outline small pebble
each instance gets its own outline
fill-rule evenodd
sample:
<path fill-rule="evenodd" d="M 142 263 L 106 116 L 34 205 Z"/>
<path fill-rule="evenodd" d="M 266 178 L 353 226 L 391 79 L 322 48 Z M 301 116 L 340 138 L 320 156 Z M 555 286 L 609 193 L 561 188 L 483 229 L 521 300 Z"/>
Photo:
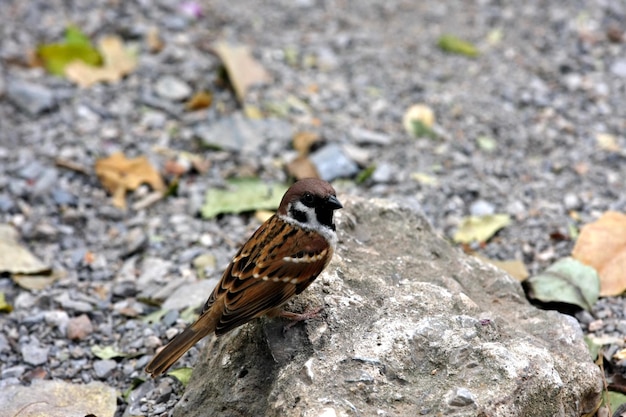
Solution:
<path fill-rule="evenodd" d="M 580 209 L 581 203 L 580 205 L 580 200 L 576 194 L 572 193 L 566 193 L 563 201 L 566 209 L 569 210 L 576 210 Z"/>
<path fill-rule="evenodd" d="M 595 332 L 603 328 L 604 327 L 604 323 L 603 320 L 599 319 L 600 320 L 595 320 L 588 324 L 588 331 L 591 332 Z"/>
<path fill-rule="evenodd" d="M 48 359 L 49 347 L 41 347 L 38 342 L 32 341 L 31 343 L 25 344 L 21 346 L 21 351 L 24 362 L 31 365 L 35 366 L 42 365 L 47 362 Z"/>
<path fill-rule="evenodd" d="M 186 83 L 177 77 L 165 75 L 157 80 L 155 88 L 157 94 L 163 98 L 175 101 L 180 101 L 186 99 L 191 95 L 192 91 L 191 87 Z"/>
<path fill-rule="evenodd" d="M 70 319 L 67 328 L 67 335 L 68 339 L 73 340 L 83 340 L 89 336 L 93 331 L 93 326 L 90 319 L 85 313 L 79 316 Z"/>
<path fill-rule="evenodd" d="M 13 79 L 9 81 L 6 88 L 7 98 L 23 111 L 27 113 L 31 116 L 36 116 L 48 110 L 53 109 L 56 105 L 56 100 L 51 90 L 43 86 L 27 82 Z"/>
<path fill-rule="evenodd" d="M 319 149 L 310 155 L 310 160 L 315 166 L 322 179 L 329 181 L 338 178 L 353 177 L 359 170 L 357 164 L 346 156 L 341 147 L 337 144 L 333 143 Z"/>
<path fill-rule="evenodd" d="M 47 324 L 58 328 L 61 334 L 65 336 L 70 320 L 68 315 L 65 311 L 59 310 L 54 311 L 49 311 L 44 314 L 44 319 Z"/>
<path fill-rule="evenodd" d="M 480 216 L 491 215 L 495 213 L 495 209 L 494 205 L 484 200 L 475 200 L 470 206 L 469 211 L 472 216 Z"/>
<path fill-rule="evenodd" d="M 107 378 L 111 373 L 112 371 L 116 369 L 117 365 L 116 361 L 112 359 L 108 359 L 106 360 L 96 360 L 93 365 L 94 372 L 98 378 L 103 379 Z"/>
<path fill-rule="evenodd" d="M 626 59 L 620 59 L 616 61 L 610 66 L 610 71 L 615 75 L 617 76 L 626 78 Z"/>

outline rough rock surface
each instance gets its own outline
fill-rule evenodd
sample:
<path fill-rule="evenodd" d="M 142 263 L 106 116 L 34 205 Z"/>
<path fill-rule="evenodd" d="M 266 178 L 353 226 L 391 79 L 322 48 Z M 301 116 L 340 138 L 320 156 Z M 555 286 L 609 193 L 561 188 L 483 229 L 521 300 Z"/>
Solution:
<path fill-rule="evenodd" d="M 504 273 L 454 249 L 433 233 L 425 220 L 413 211 L 383 200 L 346 199 L 346 208 L 338 214 L 339 250 L 328 269 L 305 294 L 289 307 L 299 311 L 307 305 L 324 305 L 322 316 L 284 331 L 284 323 L 274 320 L 257 321 L 220 338 L 212 339 L 194 373 L 186 392 L 174 412 L 174 416 L 409 416 L 424 415 L 469 416 L 580 416 L 593 410 L 601 391 L 600 371 L 591 363 L 578 323 L 573 319 L 552 311 L 541 311 L 528 304 L 518 283 Z"/>

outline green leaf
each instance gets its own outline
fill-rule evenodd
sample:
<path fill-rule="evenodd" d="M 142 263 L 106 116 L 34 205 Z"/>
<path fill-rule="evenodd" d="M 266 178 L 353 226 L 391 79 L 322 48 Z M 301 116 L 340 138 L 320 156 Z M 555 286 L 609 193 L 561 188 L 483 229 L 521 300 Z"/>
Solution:
<path fill-rule="evenodd" d="M 485 242 L 494 235 L 497 231 L 506 226 L 510 223 L 510 216 L 507 214 L 492 214 L 494 215 L 476 216 L 468 216 L 463 219 L 453 239 L 456 243 L 470 243 L 474 241 L 481 242 Z"/>
<path fill-rule="evenodd" d="M 142 320 L 145 323 L 156 323 L 160 322 L 161 318 L 169 311 L 165 309 L 159 309 L 143 317 Z"/>
<path fill-rule="evenodd" d="M 6 301 L 4 292 L 0 292 L 0 312 L 6 313 L 10 313 L 13 309 L 13 307 L 9 304 Z"/>
<path fill-rule="evenodd" d="M 589 311 L 598 299 L 600 290 L 600 279 L 595 269 L 582 263 L 574 258 L 568 257 L 560 260 L 549 267 L 543 272 L 527 279 L 524 284 L 526 290 L 529 298 L 545 302 L 555 302 L 571 304 L 578 306 Z"/>
<path fill-rule="evenodd" d="M 439 48 L 446 52 L 451 53 L 463 55 L 470 57 L 475 57 L 479 55 L 478 49 L 472 44 L 453 35 L 444 35 L 439 38 L 438 43 Z"/>
<path fill-rule="evenodd" d="M 122 394 L 122 398 L 127 402 L 129 401 L 129 398 L 133 390 L 135 389 L 146 381 L 146 379 L 144 378 L 140 378 L 137 377 L 133 378 L 130 385 Z"/>
<path fill-rule="evenodd" d="M 122 352 L 118 351 L 115 347 L 111 346 L 107 346 L 103 347 L 95 345 L 90 348 L 92 352 L 97 358 L 103 359 L 122 358 L 128 356 L 128 355 Z"/>
<path fill-rule="evenodd" d="M 602 345 L 597 344 L 593 339 L 588 336 L 584 336 L 584 340 L 590 352 L 592 361 L 596 360 L 600 351 L 602 347 Z"/>
<path fill-rule="evenodd" d="M 73 44 L 91 46 L 90 40 L 77 26 L 73 25 L 69 25 L 66 29 L 65 38 L 66 44 Z"/>
<path fill-rule="evenodd" d="M 360 184 L 364 183 L 367 179 L 369 179 L 374 172 L 376 168 L 376 164 L 373 164 L 364 169 L 358 173 L 355 179 L 356 183 Z"/>
<path fill-rule="evenodd" d="M 626 403 L 626 395 L 618 392 L 612 391 L 603 391 L 602 398 L 602 404 L 600 405 L 605 405 L 609 404 L 611 409 L 611 410 L 615 411 L 619 406 Z"/>
<path fill-rule="evenodd" d="M 169 371 L 167 374 L 177 379 L 181 382 L 183 386 L 187 386 L 188 383 L 192 373 L 192 368 L 186 367 L 182 368 L 180 368 Z"/>
<path fill-rule="evenodd" d="M 71 26 L 66 29 L 65 41 L 61 43 L 42 44 L 36 49 L 39 56 L 43 61 L 46 68 L 50 73 L 57 75 L 64 75 L 65 68 L 71 61 L 80 60 L 90 65 L 97 66 L 101 65 L 102 61 L 101 55 L 92 45 L 88 37 L 81 32 L 78 28 Z"/>
<path fill-rule="evenodd" d="M 438 137 L 437 133 L 431 128 L 426 125 L 423 121 L 419 120 L 411 120 L 412 129 L 412 133 L 414 137 L 418 138 L 422 138 L 437 139 Z"/>
<path fill-rule="evenodd" d="M 207 191 L 204 204 L 201 210 L 203 217 L 207 219 L 213 218 L 219 214 L 230 213 L 238 213 L 247 211 L 262 210 L 275 210 L 280 203 L 281 199 L 287 188 L 284 184 L 269 184 L 259 179 L 234 179 L 227 181 L 229 186 L 225 189 L 211 189 Z"/>

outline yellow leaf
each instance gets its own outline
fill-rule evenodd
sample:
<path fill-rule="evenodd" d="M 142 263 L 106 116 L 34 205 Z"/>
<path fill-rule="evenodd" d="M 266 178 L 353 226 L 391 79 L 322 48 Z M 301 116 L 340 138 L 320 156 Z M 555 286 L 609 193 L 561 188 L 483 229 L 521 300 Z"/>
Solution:
<path fill-rule="evenodd" d="M 478 216 L 468 216 L 463 219 L 453 239 L 456 243 L 470 243 L 473 241 L 484 242 L 494 235 L 497 231 L 506 226 L 510 223 L 510 216 L 507 214 L 492 214 L 494 215 Z"/>
<path fill-rule="evenodd" d="M 507 260 L 503 261 L 490 259 L 479 255 L 475 255 L 480 259 L 497 267 L 503 270 L 517 280 L 522 281 L 528 277 L 529 273 L 525 265 L 522 261 L 516 260 Z"/>
<path fill-rule="evenodd" d="M 583 226 L 571 255 L 583 263 L 595 268 L 599 275 L 601 287 L 600 296 L 619 295 L 626 290 L 626 243 L 626 214 L 610 211 L 605 213 L 595 222 Z"/>

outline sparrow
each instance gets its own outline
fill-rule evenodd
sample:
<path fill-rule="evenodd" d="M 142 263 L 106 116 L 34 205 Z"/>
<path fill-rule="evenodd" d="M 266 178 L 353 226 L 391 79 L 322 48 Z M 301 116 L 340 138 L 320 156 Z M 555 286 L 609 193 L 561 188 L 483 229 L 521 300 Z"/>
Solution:
<path fill-rule="evenodd" d="M 278 316 L 301 321 L 309 316 L 284 311 L 280 308 L 291 298 L 305 290 L 328 265 L 333 255 L 337 242 L 336 228 L 333 219 L 334 211 L 343 207 L 331 185 L 323 180 L 308 178 L 294 183 L 283 196 L 277 212 L 259 227 L 233 258 L 206 302 L 198 319 L 173 339 L 160 351 L 156 354 L 146 367 L 146 372 L 155 377 L 163 373 L 197 342 L 211 333 L 220 336 L 256 318 L 263 316 Z"/>

